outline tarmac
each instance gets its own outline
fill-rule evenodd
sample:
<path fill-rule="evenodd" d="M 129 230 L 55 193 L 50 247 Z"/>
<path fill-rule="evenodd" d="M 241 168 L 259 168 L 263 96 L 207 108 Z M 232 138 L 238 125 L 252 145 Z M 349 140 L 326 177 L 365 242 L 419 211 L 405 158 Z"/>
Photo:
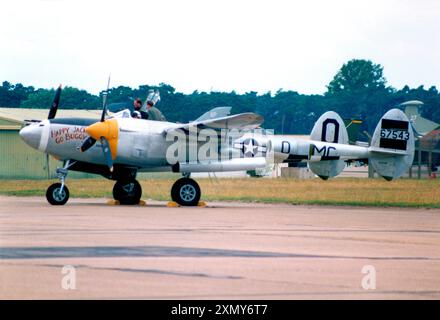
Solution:
<path fill-rule="evenodd" d="M 279 204 L 208 202 L 206 207 L 167 207 L 165 202 L 146 200 L 147 206 L 109 206 L 106 199 L 72 199 L 64 206 L 50 206 L 43 197 L 12 197 L 0 196 L 0 299 L 281 299 L 440 299 L 440 209 L 428 209 L 310 206 Z"/>

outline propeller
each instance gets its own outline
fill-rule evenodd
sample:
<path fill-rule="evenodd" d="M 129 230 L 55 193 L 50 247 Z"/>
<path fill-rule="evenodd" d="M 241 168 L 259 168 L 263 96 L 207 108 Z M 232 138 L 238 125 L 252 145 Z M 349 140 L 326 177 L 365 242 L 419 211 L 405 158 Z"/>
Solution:
<path fill-rule="evenodd" d="M 52 119 L 55 118 L 59 105 L 62 88 L 61 84 L 60 84 L 56 91 L 55 96 L 48 115 L 48 119 Z"/>
<path fill-rule="evenodd" d="M 116 157 L 117 152 L 118 134 L 119 133 L 118 124 L 116 119 L 104 120 L 107 113 L 107 99 L 109 90 L 110 80 L 110 75 L 108 79 L 107 89 L 103 96 L 103 108 L 100 121 L 93 124 L 89 126 L 85 129 L 89 136 L 83 143 L 80 147 L 80 150 L 83 152 L 91 148 L 98 139 L 101 143 L 102 150 L 105 158 L 106 163 L 110 171 L 113 171 L 113 161 Z"/>
<path fill-rule="evenodd" d="M 107 90 L 103 93 L 103 108 L 100 122 L 104 122 L 105 121 L 105 117 L 107 113 L 107 99 L 109 90 L 110 80 L 111 75 L 110 73 L 108 80 L 107 86 Z M 90 136 L 85 140 L 79 148 L 81 152 L 85 152 L 95 144 L 97 140 L 94 138 Z"/>
<path fill-rule="evenodd" d="M 113 171 L 113 160 L 116 159 L 118 142 L 119 128 L 117 119 L 110 119 L 102 122 L 97 122 L 87 127 L 85 130 L 90 137 L 96 141 L 99 140 L 101 143 L 102 150 L 106 161 L 107 166 L 109 167 L 110 171 Z"/>

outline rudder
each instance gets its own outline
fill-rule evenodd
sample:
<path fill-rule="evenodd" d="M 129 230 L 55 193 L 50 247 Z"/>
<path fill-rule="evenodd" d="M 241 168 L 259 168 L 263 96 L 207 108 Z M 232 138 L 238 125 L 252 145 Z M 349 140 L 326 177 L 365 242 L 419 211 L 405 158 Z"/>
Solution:
<path fill-rule="evenodd" d="M 349 144 L 348 133 L 343 120 L 336 112 L 328 111 L 323 114 L 316 122 L 312 130 L 310 137 L 311 140 L 327 142 L 332 143 Z M 326 181 L 329 178 L 339 175 L 345 167 L 345 162 L 342 160 L 324 160 L 317 162 L 309 162 L 308 165 L 311 171 Z"/>
<path fill-rule="evenodd" d="M 371 143 L 371 155 L 368 163 L 372 165 L 375 171 L 387 180 L 399 178 L 412 164 L 414 156 L 415 143 L 414 138 L 414 134 L 407 116 L 400 109 L 391 109 L 382 117 L 375 129 Z"/>

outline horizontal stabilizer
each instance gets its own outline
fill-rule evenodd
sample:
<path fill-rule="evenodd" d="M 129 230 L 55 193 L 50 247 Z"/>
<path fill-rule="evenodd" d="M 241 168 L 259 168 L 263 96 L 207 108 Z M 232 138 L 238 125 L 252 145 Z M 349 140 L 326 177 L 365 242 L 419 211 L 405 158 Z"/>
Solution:
<path fill-rule="evenodd" d="M 384 148 L 380 148 L 370 147 L 369 150 L 370 152 L 375 153 L 390 155 L 396 155 L 405 156 L 410 154 L 407 151 L 397 150 L 388 149 Z"/>

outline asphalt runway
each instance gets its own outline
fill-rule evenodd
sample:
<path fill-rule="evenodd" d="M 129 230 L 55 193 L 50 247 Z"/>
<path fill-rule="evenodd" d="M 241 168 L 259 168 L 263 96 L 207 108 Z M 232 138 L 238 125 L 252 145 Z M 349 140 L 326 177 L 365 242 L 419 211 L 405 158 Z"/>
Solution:
<path fill-rule="evenodd" d="M 205 208 L 167 208 L 165 202 L 147 201 L 147 206 L 108 206 L 105 199 L 71 199 L 65 207 L 48 206 L 44 197 L 21 198 L 0 196 L 0 299 L 113 299 L 117 298 L 128 299 L 440 299 L 440 210 L 418 209 L 299 206 L 276 204 L 210 203 Z"/>

